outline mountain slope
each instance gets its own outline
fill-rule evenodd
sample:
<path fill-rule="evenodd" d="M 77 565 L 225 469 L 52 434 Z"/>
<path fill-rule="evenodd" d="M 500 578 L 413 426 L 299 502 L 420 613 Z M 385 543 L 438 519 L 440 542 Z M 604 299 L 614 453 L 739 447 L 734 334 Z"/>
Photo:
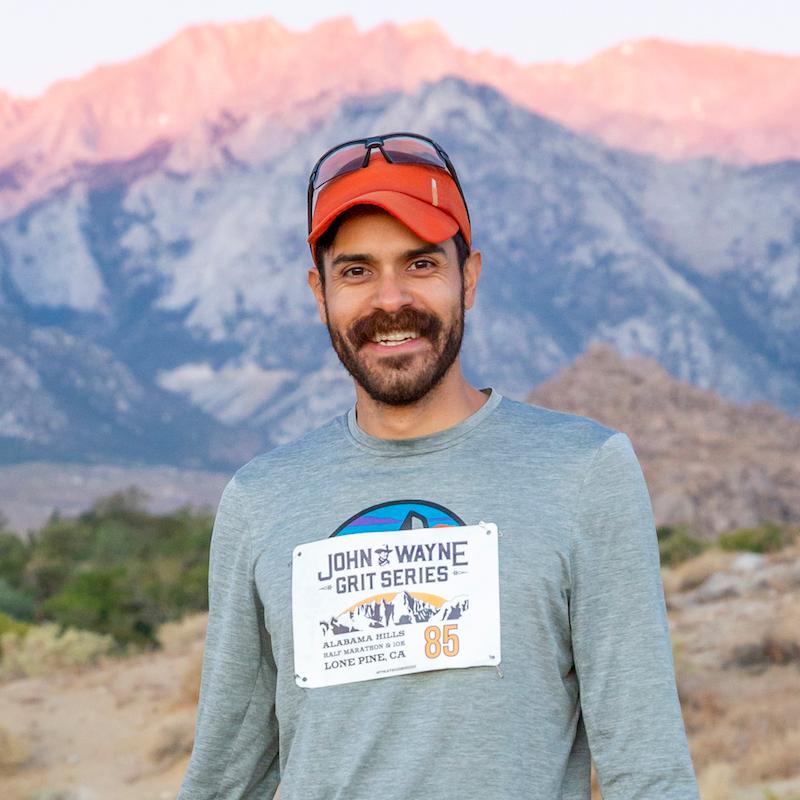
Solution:
<path fill-rule="evenodd" d="M 149 53 L 125 63 L 100 67 L 78 79 L 58 82 L 37 100 L 19 101 L 0 95 L 0 218 L 7 217 L 85 172 L 88 165 L 129 158 L 158 142 L 180 143 L 171 156 L 177 169 L 205 165 L 215 144 L 225 142 L 238 159 L 259 159 L 293 135 L 309 130 L 347 95 L 378 95 L 390 90 L 415 91 L 422 83 L 451 75 L 491 85 L 518 104 L 613 145 L 672 158 L 712 155 L 740 164 L 800 157 L 800 133 L 794 123 L 800 96 L 800 59 L 721 47 L 686 45 L 656 40 L 624 43 L 575 66 L 559 64 L 521 64 L 485 51 L 476 53 L 455 47 L 435 24 L 383 25 L 361 33 L 350 19 L 334 19 L 297 34 L 268 17 L 247 22 L 190 27 Z"/>
<path fill-rule="evenodd" d="M 57 331 L 110 353 L 166 415 L 164 424 L 186 445 L 143 448 L 141 458 L 182 464 L 203 440 L 205 463 L 233 463 L 245 451 L 290 439 L 348 406 L 353 393 L 331 350 L 304 279 L 309 257 L 305 242 L 305 177 L 317 154 L 334 142 L 376 130 L 417 126 L 445 144 L 462 174 L 485 264 L 476 307 L 468 318 L 465 359 L 469 376 L 516 397 L 569 362 L 597 337 L 615 343 L 624 354 L 642 353 L 657 358 L 674 375 L 741 401 L 768 400 L 794 412 L 800 410 L 800 358 L 794 345 L 800 333 L 800 233 L 800 163 L 738 169 L 706 161 L 671 164 L 608 149 L 514 105 L 488 87 L 447 79 L 414 93 L 348 98 L 304 136 L 285 141 L 279 153 L 250 166 L 224 155 L 203 170 L 177 172 L 169 162 L 174 148 L 167 143 L 106 171 L 104 165 L 0 227 L 0 302 L 13 325 Z M 89 448 L 82 457 L 92 459 L 127 453 L 125 392 L 111 389 L 98 397 L 111 427 L 100 454 Z M 27 349 L 27 383 L 18 377 L 6 402 L 38 394 L 27 387 L 50 367 Z M 74 366 L 86 386 L 101 369 L 114 387 L 112 363 L 96 356 Z M 64 384 L 56 407 L 70 425 L 83 426 L 79 397 L 67 394 Z M 139 429 L 159 440 L 156 412 L 140 403 Z M 44 443 L 25 450 L 29 457 L 53 458 Z M 187 403 L 198 417 L 181 413 Z"/>

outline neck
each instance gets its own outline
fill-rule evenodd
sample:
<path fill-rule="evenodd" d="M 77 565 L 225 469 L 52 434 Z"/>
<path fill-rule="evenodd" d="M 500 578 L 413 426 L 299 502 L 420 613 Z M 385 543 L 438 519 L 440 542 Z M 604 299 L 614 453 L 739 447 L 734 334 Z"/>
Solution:
<path fill-rule="evenodd" d="M 412 404 L 401 406 L 392 406 L 375 401 L 356 383 L 356 410 L 358 425 L 366 434 L 384 439 L 407 439 L 428 435 L 454 426 L 473 414 L 488 400 L 487 395 L 469 384 L 462 374 L 459 360 L 456 360 L 438 385 L 420 400 Z"/>

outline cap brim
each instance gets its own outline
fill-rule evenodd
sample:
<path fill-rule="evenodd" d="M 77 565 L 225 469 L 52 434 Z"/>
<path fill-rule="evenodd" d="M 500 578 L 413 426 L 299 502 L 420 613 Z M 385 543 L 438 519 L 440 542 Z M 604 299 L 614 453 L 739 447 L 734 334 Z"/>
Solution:
<path fill-rule="evenodd" d="M 447 213 L 428 203 L 400 192 L 382 190 L 367 193 L 349 199 L 324 217 L 312 230 L 307 240 L 312 247 L 318 239 L 342 213 L 355 206 L 368 205 L 379 207 L 396 218 L 423 240 L 432 243 L 439 243 L 452 237 L 459 229 L 458 222 Z"/>

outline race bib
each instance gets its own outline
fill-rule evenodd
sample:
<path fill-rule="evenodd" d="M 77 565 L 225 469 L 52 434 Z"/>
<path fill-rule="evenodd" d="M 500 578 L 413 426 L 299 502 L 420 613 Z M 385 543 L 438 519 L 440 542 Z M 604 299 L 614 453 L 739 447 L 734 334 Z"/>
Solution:
<path fill-rule="evenodd" d="M 433 670 L 496 665 L 501 662 L 498 550 L 498 526 L 483 522 L 478 525 L 416 529 L 412 531 L 360 533 L 314 541 L 294 548 L 292 560 L 292 600 L 295 676 L 298 686 L 313 688 Z"/>

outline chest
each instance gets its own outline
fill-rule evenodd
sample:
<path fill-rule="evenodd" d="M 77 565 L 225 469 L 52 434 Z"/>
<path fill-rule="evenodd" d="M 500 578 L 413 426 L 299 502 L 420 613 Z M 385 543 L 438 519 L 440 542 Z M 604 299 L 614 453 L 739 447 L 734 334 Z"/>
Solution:
<path fill-rule="evenodd" d="M 355 543 L 361 533 L 381 531 L 390 545 L 392 533 L 412 534 L 415 529 L 476 525 L 482 521 L 494 523 L 498 529 L 498 575 L 504 655 L 525 650 L 525 643 L 544 636 L 569 640 L 569 554 L 572 531 L 572 501 L 554 475 L 478 474 L 473 470 L 430 475 L 423 469 L 403 472 L 389 468 L 386 475 L 372 469 L 359 480 L 349 476 L 346 490 L 338 491 L 335 475 L 326 491 L 302 492 L 302 501 L 264 510 L 255 521 L 255 578 L 276 660 L 289 664 L 292 656 L 292 560 L 295 547 L 329 537 L 347 537 Z M 419 550 L 403 568 L 416 571 L 424 567 L 424 551 Z"/>

